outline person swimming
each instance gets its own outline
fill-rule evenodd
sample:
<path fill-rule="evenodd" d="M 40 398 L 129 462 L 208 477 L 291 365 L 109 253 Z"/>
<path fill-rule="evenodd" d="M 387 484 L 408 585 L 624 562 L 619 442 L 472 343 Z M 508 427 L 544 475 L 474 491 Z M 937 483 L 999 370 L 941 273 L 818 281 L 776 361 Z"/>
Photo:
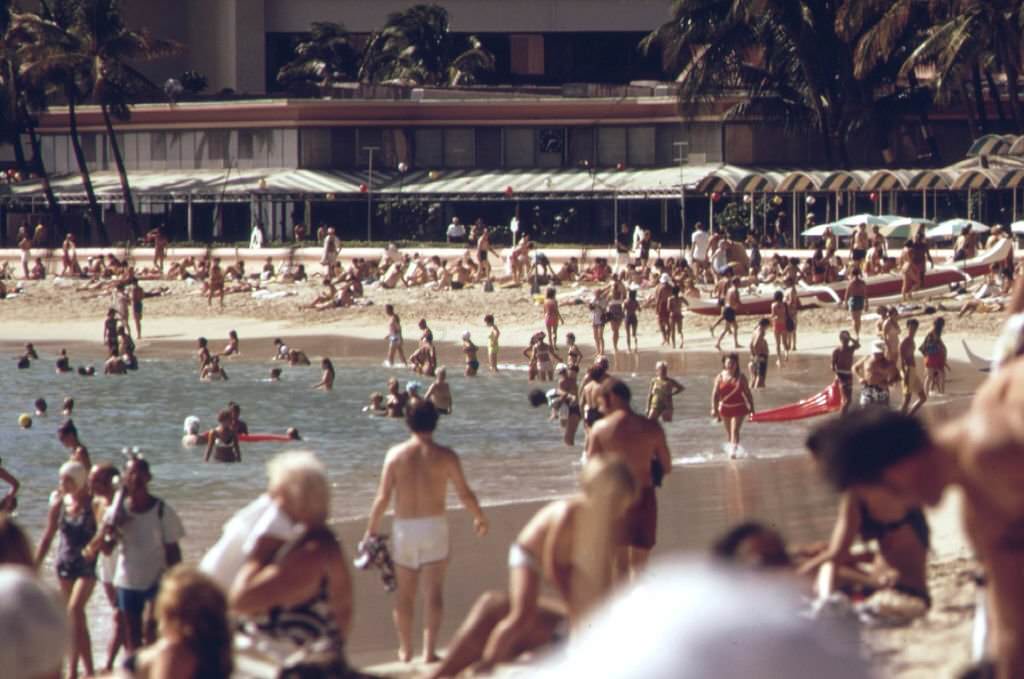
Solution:
<path fill-rule="evenodd" d="M 195 416 L 189 416 L 185 418 L 183 426 L 184 431 L 184 435 L 181 442 L 183 447 L 196 447 L 200 445 L 205 445 L 208 441 L 208 432 L 200 432 L 200 419 Z"/>

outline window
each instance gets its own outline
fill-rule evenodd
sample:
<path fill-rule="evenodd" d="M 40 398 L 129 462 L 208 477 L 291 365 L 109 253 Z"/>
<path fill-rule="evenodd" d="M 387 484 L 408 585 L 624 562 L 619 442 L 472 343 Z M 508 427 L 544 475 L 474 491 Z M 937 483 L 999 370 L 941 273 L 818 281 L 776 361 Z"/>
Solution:
<path fill-rule="evenodd" d="M 167 135 L 163 132 L 154 132 L 150 134 L 150 157 L 152 161 L 161 162 L 166 162 L 167 158 Z"/>
<path fill-rule="evenodd" d="M 545 59 L 544 42 L 544 36 L 539 34 L 514 34 L 509 36 L 510 52 L 510 70 L 512 74 L 521 75 L 543 75 Z"/>
<path fill-rule="evenodd" d="M 206 133 L 207 159 L 215 161 L 225 161 L 227 154 L 227 149 L 228 135 L 227 131 L 219 130 L 211 130 Z"/>
<path fill-rule="evenodd" d="M 476 166 L 483 169 L 499 169 L 502 165 L 501 128 L 495 127 L 478 127 L 476 131 Z"/>
<path fill-rule="evenodd" d="M 430 128 L 414 130 L 414 166 L 420 169 L 429 170 L 442 167 L 444 162 L 444 146 L 442 130 Z"/>
<path fill-rule="evenodd" d="M 621 162 L 627 162 L 627 156 L 626 152 L 627 141 L 626 128 L 618 127 L 600 127 L 598 131 L 598 154 L 597 165 L 604 167 L 612 167 Z"/>
<path fill-rule="evenodd" d="M 506 128 L 504 132 L 504 151 L 505 167 L 514 168 L 534 168 L 534 151 L 536 147 L 536 136 L 534 128 Z"/>
<path fill-rule="evenodd" d="M 368 149 L 375 149 L 373 152 L 373 159 L 376 166 L 380 167 L 382 159 L 381 152 L 383 149 L 383 130 L 380 128 L 359 128 L 357 131 L 357 165 L 360 167 L 367 167 L 369 163 L 370 153 Z"/>
<path fill-rule="evenodd" d="M 87 163 L 95 163 L 97 159 L 97 135 L 93 133 L 86 133 L 84 134 L 80 134 L 80 142 Z"/>
<path fill-rule="evenodd" d="M 595 161 L 594 154 L 594 128 L 590 127 L 573 127 L 569 129 L 569 144 L 568 153 L 569 164 L 573 167 L 581 167 L 588 163 L 592 165 Z"/>
<path fill-rule="evenodd" d="M 331 128 L 331 153 L 332 165 L 339 168 L 353 168 L 355 161 L 355 156 L 356 136 L 354 128 L 343 128 Z"/>
<path fill-rule="evenodd" d="M 444 136 L 444 158 L 446 167 L 459 168 L 470 168 L 475 166 L 475 134 L 472 128 L 445 129 Z"/>
<path fill-rule="evenodd" d="M 254 136 L 252 131 L 248 130 L 239 130 L 238 135 L 238 148 L 237 155 L 239 159 L 246 160 L 251 160 L 254 156 Z"/>
<path fill-rule="evenodd" d="M 629 127 L 628 132 L 628 165 L 638 167 L 654 165 L 656 160 L 655 127 Z"/>

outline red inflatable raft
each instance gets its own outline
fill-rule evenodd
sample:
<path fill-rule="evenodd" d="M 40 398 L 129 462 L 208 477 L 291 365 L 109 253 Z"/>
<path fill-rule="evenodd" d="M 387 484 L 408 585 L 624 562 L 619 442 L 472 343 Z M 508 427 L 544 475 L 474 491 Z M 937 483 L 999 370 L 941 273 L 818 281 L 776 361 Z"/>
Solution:
<path fill-rule="evenodd" d="M 296 440 L 284 434 L 242 434 L 238 437 L 240 442 L 258 443 L 259 442 L 286 442 Z"/>
<path fill-rule="evenodd" d="M 753 422 L 780 422 L 797 420 L 835 412 L 841 408 L 841 394 L 839 382 L 834 381 L 829 387 L 815 395 L 795 403 L 773 409 L 758 412 L 748 418 Z"/>

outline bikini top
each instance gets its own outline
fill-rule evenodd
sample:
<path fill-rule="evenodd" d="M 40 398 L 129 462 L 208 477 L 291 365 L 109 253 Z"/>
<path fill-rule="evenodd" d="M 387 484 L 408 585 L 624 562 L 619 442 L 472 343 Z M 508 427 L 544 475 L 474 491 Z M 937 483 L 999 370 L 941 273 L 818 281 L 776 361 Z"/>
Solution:
<path fill-rule="evenodd" d="M 913 509 L 909 511 L 901 518 L 895 521 L 888 522 L 880 521 L 871 515 L 865 503 L 860 503 L 861 524 L 860 533 L 865 540 L 881 540 L 891 533 L 905 526 L 909 526 L 926 549 L 930 546 L 930 529 L 922 509 Z"/>

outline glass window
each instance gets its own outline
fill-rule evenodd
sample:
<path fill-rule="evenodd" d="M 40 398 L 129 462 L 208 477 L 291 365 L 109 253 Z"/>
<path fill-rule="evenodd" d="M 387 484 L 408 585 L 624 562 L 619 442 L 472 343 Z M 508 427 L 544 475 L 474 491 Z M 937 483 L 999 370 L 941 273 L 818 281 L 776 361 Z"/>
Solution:
<path fill-rule="evenodd" d="M 570 166 L 575 167 L 580 167 L 587 163 L 593 164 L 595 160 L 594 155 L 594 128 L 590 127 L 570 127 L 569 132 L 568 158 Z"/>
<path fill-rule="evenodd" d="M 534 167 L 534 151 L 536 147 L 535 132 L 534 128 L 506 128 L 504 132 L 504 151 L 505 167 L 514 168 L 529 168 Z"/>
<path fill-rule="evenodd" d="M 443 167 L 444 157 L 443 133 L 441 129 L 426 128 L 414 130 L 414 164 L 416 168 L 427 170 Z"/>
<path fill-rule="evenodd" d="M 221 130 L 211 130 L 206 133 L 207 157 L 209 160 L 222 161 L 226 158 L 227 152 L 228 132 Z"/>
<path fill-rule="evenodd" d="M 355 129 L 350 127 L 341 127 L 331 129 L 331 157 L 333 166 L 340 168 L 349 168 L 353 167 L 355 160 Z"/>
<path fill-rule="evenodd" d="M 496 169 L 502 167 L 501 128 L 495 127 L 478 127 L 476 131 L 476 166 L 485 169 Z"/>
<path fill-rule="evenodd" d="M 97 135 L 93 133 L 84 133 L 79 135 L 81 145 L 85 158 L 88 163 L 95 163 L 97 159 Z"/>
<path fill-rule="evenodd" d="M 383 130 L 380 128 L 359 128 L 357 131 L 357 165 L 360 167 L 368 167 L 370 154 L 368 149 L 374 149 L 374 164 L 379 167 L 382 160 L 381 152 L 383 149 Z"/>
<path fill-rule="evenodd" d="M 621 162 L 627 162 L 626 150 L 627 140 L 626 128 L 620 127 L 600 127 L 598 131 L 598 157 L 597 164 L 602 167 L 611 167 Z"/>
<path fill-rule="evenodd" d="M 629 127 L 628 132 L 628 165 L 634 167 L 651 166 L 656 163 L 655 127 Z"/>
<path fill-rule="evenodd" d="M 444 153 L 445 167 L 460 168 L 470 168 L 475 166 L 475 136 L 473 128 L 454 128 L 444 130 Z"/>
<path fill-rule="evenodd" d="M 239 159 L 250 160 L 254 158 L 254 138 L 252 130 L 238 130 L 238 150 L 237 154 Z"/>

